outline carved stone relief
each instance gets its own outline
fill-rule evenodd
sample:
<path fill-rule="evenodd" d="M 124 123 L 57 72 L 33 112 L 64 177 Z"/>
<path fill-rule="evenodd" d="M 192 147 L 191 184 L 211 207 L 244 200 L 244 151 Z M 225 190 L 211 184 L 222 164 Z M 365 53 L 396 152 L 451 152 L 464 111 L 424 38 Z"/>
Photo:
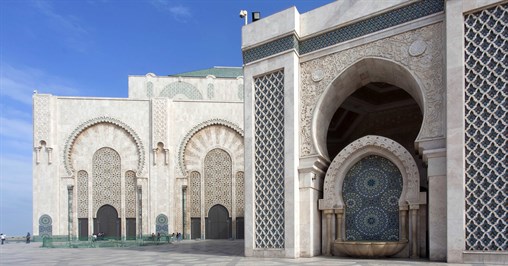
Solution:
<path fill-rule="evenodd" d="M 167 103 L 168 100 L 165 98 L 153 98 L 152 101 L 152 113 L 153 135 L 153 148 L 157 148 L 157 144 L 160 143 L 166 144 L 168 135 L 167 132 L 168 110 Z"/>
<path fill-rule="evenodd" d="M 300 113 L 301 122 L 300 127 L 301 142 L 300 147 L 301 156 L 313 155 L 317 153 L 313 143 L 311 130 L 313 114 L 319 99 L 327 88 L 333 89 L 331 85 L 343 71 L 347 69 L 363 58 L 380 58 L 392 61 L 404 67 L 418 79 L 423 95 L 423 105 L 424 120 L 419 136 L 420 140 L 444 136 L 444 120 L 443 116 L 444 100 L 443 57 L 442 23 L 437 23 L 432 25 L 373 42 L 321 57 L 301 64 Z"/>
<path fill-rule="evenodd" d="M 105 147 L 98 150 L 93 157 L 93 214 L 94 218 L 101 206 L 108 204 L 114 207 L 120 216 L 121 204 L 121 168 L 120 155 L 115 150 Z"/>
<path fill-rule="evenodd" d="M 50 105 L 51 95 L 41 95 L 37 94 L 34 98 L 34 147 L 39 147 L 43 140 L 48 146 L 50 143 L 50 126 L 51 116 Z"/>
<path fill-rule="evenodd" d="M 193 128 L 186 136 L 181 143 L 178 161 L 183 175 L 184 177 L 188 171 L 202 171 L 203 167 L 203 159 L 206 153 L 215 147 L 219 147 L 227 151 L 232 155 L 233 165 L 233 171 L 243 170 L 244 160 L 243 154 L 244 150 L 243 137 L 243 131 L 237 126 L 227 121 L 218 119 L 207 121 Z"/>
<path fill-rule="evenodd" d="M 75 145 L 79 143 L 83 143 L 87 137 L 90 139 L 89 143 L 96 145 L 100 142 L 96 140 L 98 139 L 104 142 L 117 142 L 119 141 L 114 139 L 121 135 L 119 131 L 117 135 L 111 133 L 113 131 L 118 130 L 123 132 L 123 135 L 133 143 L 135 152 L 135 158 L 131 158 L 136 161 L 135 171 L 137 176 L 142 176 L 145 160 L 145 154 L 143 145 L 140 138 L 134 130 L 124 123 L 116 119 L 108 117 L 99 117 L 87 121 L 79 125 L 70 135 L 67 139 L 65 144 L 63 157 L 65 170 L 69 176 L 73 176 L 75 172 L 74 166 L 74 162 L 84 160 L 75 160 L 74 157 L 80 154 L 75 152 Z M 105 136 L 109 138 L 109 140 L 105 139 Z M 100 133 L 101 129 L 104 134 Z M 95 138 L 91 135 L 98 136 Z M 87 144 L 83 146 L 90 145 L 91 144 Z"/>
<path fill-rule="evenodd" d="M 204 180 L 205 188 L 204 186 L 205 198 L 205 215 L 208 216 L 208 212 L 210 208 L 217 204 L 221 204 L 227 209 L 230 214 L 232 213 L 232 162 L 231 158 L 227 152 L 219 148 L 216 148 L 207 153 L 204 159 Z"/>

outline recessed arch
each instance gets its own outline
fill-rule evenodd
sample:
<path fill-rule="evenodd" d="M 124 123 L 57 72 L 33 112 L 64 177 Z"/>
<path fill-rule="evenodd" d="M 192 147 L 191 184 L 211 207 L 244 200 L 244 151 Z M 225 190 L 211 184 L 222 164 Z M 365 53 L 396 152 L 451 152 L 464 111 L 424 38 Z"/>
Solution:
<path fill-rule="evenodd" d="M 394 85 L 406 91 L 416 102 L 419 106 L 424 116 L 424 120 L 420 129 L 420 133 L 417 139 L 420 139 L 421 129 L 425 127 L 425 117 L 426 113 L 425 97 L 418 79 L 404 66 L 396 62 L 387 59 L 375 57 L 368 57 L 357 61 L 341 72 L 325 90 L 319 99 L 313 113 L 311 131 L 314 145 L 318 154 L 326 158 L 330 159 L 326 144 L 328 126 L 330 123 L 334 114 L 345 100 L 354 92 L 358 89 L 372 82 L 382 82 Z"/>
<path fill-rule="evenodd" d="M 215 148 L 220 148 L 225 150 L 231 157 L 233 161 L 233 167 L 243 166 L 243 155 L 244 151 L 243 134 L 243 130 L 236 125 L 228 121 L 220 119 L 213 119 L 202 123 L 190 130 L 181 142 L 179 150 L 179 164 L 182 175 L 187 175 L 188 172 L 193 171 L 201 171 L 204 157 L 206 153 Z M 244 169 L 235 169 L 233 171 L 239 171 Z"/>
<path fill-rule="evenodd" d="M 123 122 L 117 119 L 109 117 L 96 117 L 98 118 L 91 119 L 79 125 L 70 135 L 67 139 L 64 149 L 64 166 L 69 176 L 73 176 L 75 172 L 74 166 L 72 163 L 72 150 L 78 136 L 88 129 L 98 124 L 104 123 L 107 124 L 111 124 L 125 131 L 133 140 L 136 146 L 137 153 L 138 157 L 137 160 L 137 164 L 136 175 L 141 177 L 145 161 L 145 155 L 142 141 L 136 132 L 129 126 Z"/>

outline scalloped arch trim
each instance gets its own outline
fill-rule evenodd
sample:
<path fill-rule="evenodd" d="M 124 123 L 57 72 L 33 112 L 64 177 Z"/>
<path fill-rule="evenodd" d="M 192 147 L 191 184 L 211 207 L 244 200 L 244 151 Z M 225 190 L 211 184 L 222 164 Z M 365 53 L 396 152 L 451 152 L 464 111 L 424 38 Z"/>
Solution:
<path fill-rule="evenodd" d="M 78 136 L 83 132 L 89 128 L 95 125 L 102 123 L 107 123 L 112 124 L 121 128 L 131 135 L 135 142 L 137 147 L 138 157 L 138 167 L 136 171 L 137 176 L 141 176 L 145 160 L 145 155 L 143 145 L 141 140 L 137 134 L 133 129 L 123 122 L 117 119 L 109 117 L 96 117 L 98 118 L 91 119 L 79 125 L 70 135 L 67 139 L 64 149 L 64 165 L 68 175 L 71 176 L 74 174 L 75 170 L 72 164 L 72 159 L 71 152 L 74 144 Z"/>
<path fill-rule="evenodd" d="M 348 171 L 356 162 L 369 155 L 378 155 L 389 160 L 399 168 L 403 178 L 403 188 L 401 196 L 399 200 L 399 206 L 410 204 L 411 205 L 418 204 L 420 179 L 418 168 L 414 159 L 406 149 L 398 143 L 388 138 L 374 135 L 369 135 L 354 141 L 344 148 L 333 160 L 325 176 L 323 194 L 323 198 L 318 205 L 321 210 L 328 209 L 342 209 L 344 205 L 342 194 L 342 188 L 344 179 Z"/>
<path fill-rule="evenodd" d="M 180 171 L 182 175 L 186 175 L 187 171 L 185 165 L 185 150 L 189 142 L 193 136 L 201 130 L 209 126 L 216 125 L 220 125 L 228 127 L 232 129 L 236 132 L 243 138 L 244 134 L 243 130 L 235 124 L 229 121 L 222 119 L 213 119 L 201 123 L 192 128 L 186 135 L 183 139 L 180 145 L 178 156 Z"/>

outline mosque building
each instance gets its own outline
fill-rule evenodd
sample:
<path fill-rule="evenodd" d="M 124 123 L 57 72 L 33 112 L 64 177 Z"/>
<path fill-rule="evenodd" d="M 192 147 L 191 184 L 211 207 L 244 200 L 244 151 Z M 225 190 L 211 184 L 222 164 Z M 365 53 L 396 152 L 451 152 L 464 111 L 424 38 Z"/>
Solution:
<path fill-rule="evenodd" d="M 44 94 L 34 94 L 33 218 L 34 234 L 40 236 L 67 235 L 77 240 L 87 240 L 90 234 L 100 231 L 120 239 L 132 239 L 153 233 L 183 232 L 186 239 L 244 239 L 245 256 L 298 258 L 324 255 L 362 257 L 383 256 L 463 263 L 508 263 L 507 106 L 508 2 L 497 0 L 339 0 L 302 14 L 294 7 L 245 25 L 242 29 L 243 68 L 219 67 L 168 76 L 129 76 L 129 98 L 100 98 L 62 97 Z"/>

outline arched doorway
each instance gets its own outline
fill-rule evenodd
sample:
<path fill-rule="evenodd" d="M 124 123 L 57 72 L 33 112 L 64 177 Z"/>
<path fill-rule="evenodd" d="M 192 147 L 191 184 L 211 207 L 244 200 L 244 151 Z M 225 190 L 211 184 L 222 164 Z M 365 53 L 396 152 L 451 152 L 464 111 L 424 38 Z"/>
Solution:
<path fill-rule="evenodd" d="M 103 232 L 107 238 L 115 238 L 120 239 L 120 220 L 118 216 L 118 213 L 116 209 L 110 205 L 104 205 L 100 207 L 97 213 L 97 217 L 95 220 L 94 232 L 96 233 Z"/>
<path fill-rule="evenodd" d="M 229 214 L 227 210 L 224 206 L 218 204 L 210 208 L 206 222 L 207 227 L 206 230 L 206 239 L 226 239 L 230 238 L 231 234 L 231 220 Z"/>

